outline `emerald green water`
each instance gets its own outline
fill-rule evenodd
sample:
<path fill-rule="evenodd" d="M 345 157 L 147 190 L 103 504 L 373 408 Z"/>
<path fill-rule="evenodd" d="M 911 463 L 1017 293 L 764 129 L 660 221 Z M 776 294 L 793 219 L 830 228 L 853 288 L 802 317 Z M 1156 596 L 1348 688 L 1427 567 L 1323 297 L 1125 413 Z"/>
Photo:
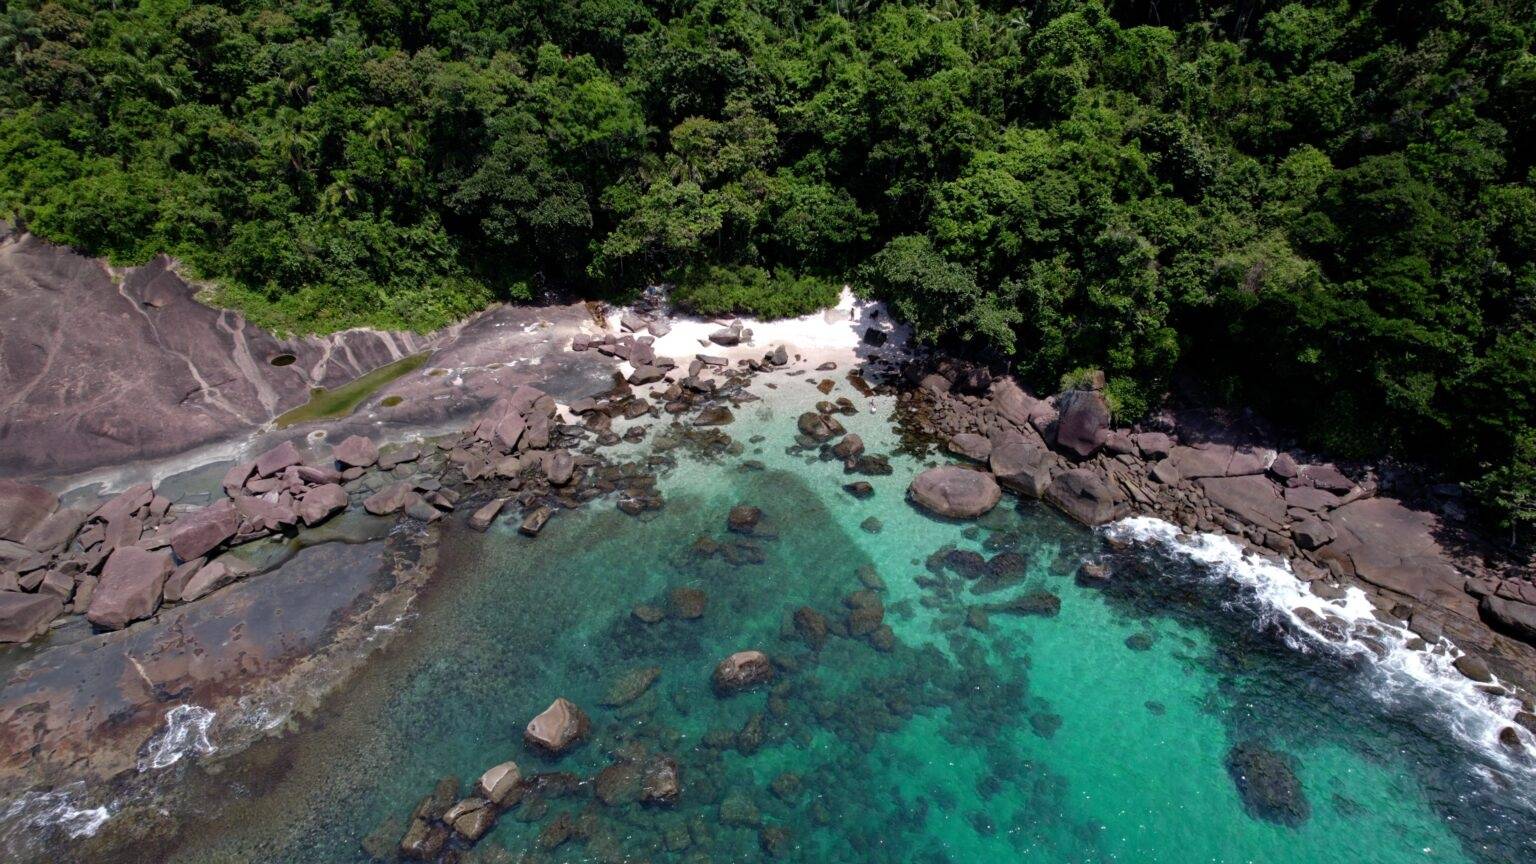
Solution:
<path fill-rule="evenodd" d="M 1072 575 L 1084 558 L 1103 553 L 1100 539 L 1041 508 L 1006 501 L 980 528 L 931 520 L 904 503 L 903 490 L 920 463 L 902 456 L 869 501 L 853 500 L 839 464 L 787 453 L 795 414 L 812 400 L 795 392 L 738 409 L 733 436 L 765 435 L 742 455 L 709 462 L 676 450 L 661 482 L 667 507 L 641 522 L 604 503 L 558 515 L 534 541 L 501 524 L 485 536 L 454 528 L 445 540 L 441 582 L 384 656 L 315 723 L 268 748 L 260 763 L 228 781 L 230 803 L 213 803 L 175 861 L 369 861 L 359 842 L 372 831 L 396 843 L 413 806 L 446 773 L 466 780 L 510 757 L 528 774 L 557 770 L 591 778 L 620 752 L 668 753 L 681 764 L 682 797 L 675 807 L 601 804 L 586 784 L 573 795 L 526 802 L 506 814 L 464 861 L 768 861 L 760 827 L 783 828 L 782 860 L 873 862 L 1530 862 L 1532 815 L 1486 779 L 1478 754 L 1454 742 L 1437 705 L 1411 695 L 1379 699 L 1370 667 L 1326 651 L 1297 652 L 1236 587 L 1198 578 L 1188 564 L 1139 549 L 1111 553 L 1116 571 L 1140 574 L 1107 591 L 1077 586 Z M 1223 762 L 1232 743 L 1252 739 L 1294 757 L 1311 815 L 1294 828 L 1250 816 Z M 866 639 L 832 637 L 818 655 L 808 651 L 789 619 L 803 605 L 839 620 L 864 567 L 878 572 L 894 648 L 880 652 Z M 979 597 L 968 579 L 924 567 L 929 554 L 950 544 L 989 555 L 1012 547 L 1029 560 L 1025 584 Z M 521 743 L 522 726 L 557 695 L 576 701 L 593 718 L 592 740 L 562 759 L 541 758 Z M 778 539 L 759 539 L 763 563 L 738 566 L 691 550 L 697 536 L 726 541 L 725 513 L 743 501 L 762 508 Z M 785 667 L 773 687 L 722 700 L 710 690 L 710 671 L 727 654 L 748 647 L 767 651 Z M 1046 589 L 1062 599 L 1057 617 L 989 616 L 985 631 L 966 626 L 966 609 L 1030 589 Z M 708 593 L 702 619 L 643 625 L 629 611 L 683 585 Z M 601 705 L 612 681 L 627 669 L 660 666 L 661 678 L 638 701 L 617 709 Z M 875 452 L 892 452 L 895 442 L 883 411 L 844 419 Z M 541 852 L 539 835 L 564 812 L 577 817 L 585 835 Z M 771 787 L 786 771 L 799 777 L 799 794 L 780 796 Z M 761 745 L 742 747 L 739 732 L 758 717 Z M 1136 633 L 1153 637 L 1147 651 L 1126 645 Z M 871 515 L 884 523 L 878 534 L 859 527 Z M 746 458 L 762 460 L 765 471 L 738 468 Z"/>

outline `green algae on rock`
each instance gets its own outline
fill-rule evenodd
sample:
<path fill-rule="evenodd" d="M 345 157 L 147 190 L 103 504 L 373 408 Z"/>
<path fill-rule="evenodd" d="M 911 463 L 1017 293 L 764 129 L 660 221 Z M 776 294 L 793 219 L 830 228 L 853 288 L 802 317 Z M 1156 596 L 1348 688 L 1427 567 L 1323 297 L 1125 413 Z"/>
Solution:
<path fill-rule="evenodd" d="M 348 416 L 371 395 L 387 384 L 415 370 L 425 363 L 431 354 L 424 352 L 401 359 L 373 370 L 346 384 L 332 389 L 314 388 L 310 401 L 281 415 L 273 422 L 276 428 L 281 429 L 303 423 Z"/>

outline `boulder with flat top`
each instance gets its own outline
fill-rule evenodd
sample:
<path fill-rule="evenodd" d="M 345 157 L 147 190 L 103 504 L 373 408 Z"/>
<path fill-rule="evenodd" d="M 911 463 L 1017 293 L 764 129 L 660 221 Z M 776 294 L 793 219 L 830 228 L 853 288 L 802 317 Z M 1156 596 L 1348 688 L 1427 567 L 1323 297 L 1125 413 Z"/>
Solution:
<path fill-rule="evenodd" d="M 590 721 L 586 714 L 576 705 L 563 697 L 559 697 L 546 709 L 530 721 L 525 729 L 524 738 L 528 744 L 553 755 L 562 754 L 577 744 L 589 733 Z"/>
<path fill-rule="evenodd" d="M 164 583 L 175 568 L 169 552 L 147 550 L 137 547 L 129 546 L 116 549 L 106 561 L 87 610 L 87 618 L 92 624 L 105 629 L 120 629 L 130 623 L 153 615 L 160 605 Z"/>
<path fill-rule="evenodd" d="M 908 497 L 912 502 L 928 512 L 948 518 L 974 518 L 989 512 L 1001 500 L 1001 491 L 996 480 L 989 473 L 954 465 L 947 465 L 928 469 L 915 477 L 908 489 Z"/>
<path fill-rule="evenodd" d="M 228 498 L 220 500 L 186 515 L 173 524 L 170 533 L 171 548 L 182 561 L 189 561 L 203 556 L 234 536 L 239 531 L 240 515 Z"/>

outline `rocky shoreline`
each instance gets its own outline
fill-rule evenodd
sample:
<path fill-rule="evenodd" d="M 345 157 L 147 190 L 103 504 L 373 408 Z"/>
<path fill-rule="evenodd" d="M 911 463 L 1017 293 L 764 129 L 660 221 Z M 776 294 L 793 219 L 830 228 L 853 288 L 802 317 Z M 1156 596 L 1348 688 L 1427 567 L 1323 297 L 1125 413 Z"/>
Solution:
<path fill-rule="evenodd" d="M 636 519 L 667 505 L 655 482 L 677 448 L 740 457 L 745 449 L 727 430 L 743 407 L 760 398 L 751 388 L 808 387 L 824 398 L 798 417 L 795 451 L 841 462 L 848 475 L 889 475 L 892 466 L 837 420 L 860 409 L 850 397 L 829 398 L 840 374 L 859 396 L 897 395 L 897 420 L 915 447 L 937 442 L 953 457 L 915 477 L 908 494 L 914 504 L 943 518 L 979 518 L 1010 494 L 1044 501 L 1090 527 L 1145 513 L 1197 532 L 1231 536 L 1259 554 L 1285 560 L 1318 597 L 1337 597 L 1352 586 L 1365 590 L 1381 620 L 1403 624 L 1429 648 L 1444 638 L 1464 652 L 1455 667 L 1492 693 L 1525 700 L 1518 722 L 1536 733 L 1529 694 L 1536 685 L 1536 586 L 1517 576 L 1462 575 L 1465 564 L 1441 547 L 1437 518 L 1383 494 L 1375 478 L 1175 423 L 1116 429 L 1103 393 L 1091 386 L 1042 399 L 980 367 L 937 357 L 907 362 L 890 324 L 844 319 L 836 350 L 802 351 L 742 322 L 680 323 L 641 309 L 598 319 L 581 306 L 549 310 L 493 310 L 436 342 L 427 372 L 380 391 L 360 414 L 282 432 L 262 428 L 283 402 L 196 439 L 138 452 L 134 459 L 175 458 L 175 450 L 241 434 L 258 453 L 228 465 L 212 494 L 179 494 L 151 481 L 100 497 L 91 486 L 60 496 L 42 484 L 0 480 L 0 641 L 24 643 L 47 633 L 47 643 L 11 647 L 0 697 L 0 773 L 19 788 L 123 779 L 168 706 L 197 703 L 225 715 L 255 693 L 278 694 L 292 712 L 314 704 L 353 673 L 432 577 L 433 524 L 451 515 L 480 531 L 501 519 L 532 538 L 563 511 L 604 499 Z M 461 844 L 484 832 L 518 781 L 515 764 L 493 767 L 469 798 L 441 792 L 388 842 L 418 857 L 435 857 L 454 833 Z M 749 566 L 760 553 L 756 507 L 731 512 L 724 540 L 701 539 L 694 553 Z M 337 570 L 335 540 L 354 543 L 371 565 L 321 603 L 303 574 Z M 242 625 L 266 617 L 260 579 L 278 574 L 286 585 L 275 602 L 296 610 L 313 604 L 320 621 L 266 630 Z M 838 629 L 890 650 L 877 593 L 867 590 Z M 1038 592 L 974 609 L 972 627 L 994 614 L 1055 615 L 1060 599 Z M 566 747 L 580 708 L 528 734 Z M 1006 580 L 1007 562 L 945 561 L 981 580 Z M 162 264 L 154 279 L 172 304 L 190 300 L 190 289 Z M 825 640 L 828 624 L 814 609 L 794 619 L 807 644 Z M 103 460 L 70 456 L 26 464 L 62 466 L 61 477 L 108 464 Z M 684 597 L 634 615 L 662 617 L 703 600 Z M 59 682 L 83 671 L 103 684 L 82 694 Z M 650 756 L 623 762 L 636 777 L 655 774 Z M 12 264 L 29 241 L 11 238 L 0 256 Z M 843 488 L 855 499 L 871 493 L 855 476 Z M 1526 748 L 1521 733 L 1500 738 L 1512 751 Z M 66 435 L 62 453 L 82 446 Z"/>
<path fill-rule="evenodd" d="M 1258 444 L 1225 442 L 1198 429 L 1167 423 L 1154 427 L 1114 428 L 1105 395 L 1092 387 L 1037 399 L 1008 377 L 995 378 L 984 368 L 946 359 L 908 366 L 902 400 L 905 422 L 940 442 L 974 471 L 954 466 L 931 469 L 914 481 L 911 499 L 940 516 L 972 518 L 996 505 L 1000 489 L 1046 501 L 1090 528 L 1134 514 L 1155 516 L 1193 532 L 1228 536 L 1257 553 L 1282 560 L 1321 598 L 1339 598 L 1348 586 L 1363 589 L 1382 620 L 1408 627 L 1426 648 L 1446 639 L 1462 652 L 1455 667 L 1494 695 L 1515 696 L 1526 705 L 1517 722 L 1536 734 L 1536 583 L 1520 572 L 1493 573 L 1452 555 L 1438 541 L 1444 530 L 1438 516 L 1383 494 L 1374 475 L 1350 477 L 1332 462 L 1312 462 Z M 1521 735 L 1501 736 L 1508 747 L 1524 751 Z"/>

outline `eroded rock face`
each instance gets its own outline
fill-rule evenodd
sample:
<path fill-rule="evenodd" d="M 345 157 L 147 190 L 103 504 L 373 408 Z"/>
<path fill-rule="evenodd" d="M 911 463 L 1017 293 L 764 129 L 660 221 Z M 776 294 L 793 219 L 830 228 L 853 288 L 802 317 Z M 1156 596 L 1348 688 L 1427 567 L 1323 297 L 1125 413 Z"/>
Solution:
<path fill-rule="evenodd" d="M 163 586 L 175 567 L 168 553 L 129 546 L 115 550 L 104 564 L 100 580 L 94 591 L 87 613 L 87 619 L 94 625 L 107 629 L 119 629 L 130 623 L 153 615 L 161 602 Z"/>
<path fill-rule="evenodd" d="M 167 257 L 131 269 L 116 283 L 104 263 L 24 234 L 0 241 L 0 318 L 8 322 L 0 343 L 0 391 L 24 395 L 0 409 L 0 424 L 9 430 L 0 446 L 0 474 L 19 475 L 73 472 L 95 466 L 173 454 L 253 428 L 309 399 L 311 386 L 335 387 L 375 368 L 419 351 L 427 341 L 415 335 L 353 331 L 322 337 L 279 339 L 246 323 L 240 315 L 198 304 L 191 288 L 172 271 Z M 37 341 L 30 351 L 9 350 L 13 333 Z M 272 359 L 293 356 L 293 363 L 273 366 Z"/>
<path fill-rule="evenodd" d="M 712 680 L 716 692 L 721 695 L 732 695 L 745 691 L 772 680 L 774 673 L 772 664 L 766 654 L 758 650 L 745 650 L 734 653 L 720 662 L 714 671 Z"/>
<path fill-rule="evenodd" d="M 527 743 L 553 755 L 559 755 L 577 745 L 588 733 L 590 722 L 586 714 L 576 705 L 563 697 L 559 697 L 543 712 L 530 721 L 525 730 L 524 738 Z"/>
<path fill-rule="evenodd" d="M 991 510 L 1001 500 L 1001 489 L 990 473 L 951 465 L 931 468 L 918 475 L 909 486 L 908 495 L 911 501 L 929 512 L 948 518 L 975 518 Z"/>

